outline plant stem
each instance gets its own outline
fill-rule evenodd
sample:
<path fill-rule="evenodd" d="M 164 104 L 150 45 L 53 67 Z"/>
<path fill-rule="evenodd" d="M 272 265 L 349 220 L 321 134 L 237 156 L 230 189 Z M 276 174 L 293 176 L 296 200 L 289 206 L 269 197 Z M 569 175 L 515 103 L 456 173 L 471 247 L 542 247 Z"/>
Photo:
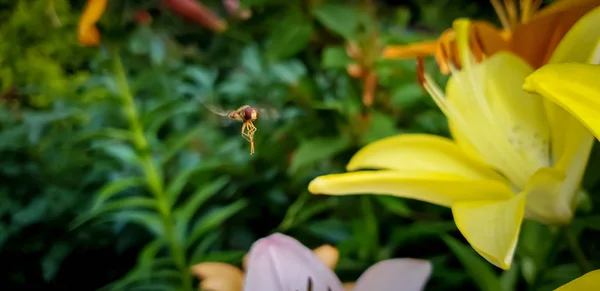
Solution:
<path fill-rule="evenodd" d="M 158 209 L 161 216 L 166 237 L 171 251 L 171 255 L 181 273 L 183 290 L 192 290 L 192 281 L 188 271 L 185 256 L 185 251 L 181 244 L 177 240 L 174 228 L 174 221 L 170 205 L 164 187 L 162 177 L 152 159 L 151 152 L 148 142 L 145 136 L 135 104 L 133 95 L 131 94 L 122 62 L 117 49 L 113 54 L 113 68 L 123 105 L 124 112 L 128 121 L 131 132 L 133 136 L 133 142 L 139 154 L 143 171 L 150 191 L 155 198 L 157 202 Z"/>
<path fill-rule="evenodd" d="M 567 243 L 576 262 L 580 269 L 583 274 L 592 271 L 592 267 L 587 259 L 584 254 L 572 230 L 565 227 L 564 232 L 565 238 Z"/>

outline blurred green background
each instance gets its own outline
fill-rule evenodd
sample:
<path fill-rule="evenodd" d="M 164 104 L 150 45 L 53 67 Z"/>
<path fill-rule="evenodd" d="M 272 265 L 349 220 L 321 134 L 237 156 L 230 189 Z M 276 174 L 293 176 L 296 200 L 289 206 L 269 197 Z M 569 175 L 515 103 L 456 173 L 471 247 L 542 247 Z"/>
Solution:
<path fill-rule="evenodd" d="M 98 25 L 103 43 L 95 48 L 78 45 L 77 25 L 86 1 L 0 0 L 0 280 L 3 290 L 189 290 L 197 286 L 187 267 L 200 262 L 226 262 L 238 265 L 253 241 L 277 231 L 293 236 L 311 248 L 330 243 L 340 250 L 341 258 L 336 271 L 344 281 L 353 281 L 371 264 L 391 257 L 412 257 L 432 260 L 434 271 L 426 290 L 551 290 L 581 275 L 565 245 L 552 230 L 529 221 L 524 225 L 514 265 L 504 273 L 483 260 L 468 246 L 454 225 L 449 209 L 414 201 L 386 196 L 311 196 L 306 184 L 317 175 L 342 172 L 352 154 L 369 142 L 401 133 L 420 132 L 449 136 L 445 117 L 415 81 L 415 60 L 396 61 L 384 60 L 378 55 L 386 44 L 403 44 L 435 38 L 459 16 L 498 22 L 489 1 L 401 1 L 247 0 L 240 3 L 253 12 L 249 19 L 240 19 L 228 13 L 221 1 L 201 1 L 229 24 L 222 33 L 212 32 L 166 8 L 163 1 L 110 1 Z M 584 251 L 596 268 L 600 265 L 600 250 L 594 242 L 599 238 L 600 215 L 598 198 L 586 194 L 598 192 L 600 153 L 595 149 L 584 182 L 586 199 L 573 225 Z M 257 120 L 256 153 L 250 156 L 248 144 L 239 134 L 241 123 L 224 123 L 225 118 L 209 112 L 202 102 L 233 109 L 246 104 L 278 110 L 281 118 Z M 377 76 L 373 105 L 365 105 L 363 98 L 364 79 L 351 77 L 346 68 L 354 63 Z M 346 52 L 350 43 L 363 55 L 353 59 Z M 138 13 L 150 13 L 150 21 L 140 21 Z M 448 77 L 433 74 L 441 83 Z M 429 71 L 438 72 L 431 61 Z"/>

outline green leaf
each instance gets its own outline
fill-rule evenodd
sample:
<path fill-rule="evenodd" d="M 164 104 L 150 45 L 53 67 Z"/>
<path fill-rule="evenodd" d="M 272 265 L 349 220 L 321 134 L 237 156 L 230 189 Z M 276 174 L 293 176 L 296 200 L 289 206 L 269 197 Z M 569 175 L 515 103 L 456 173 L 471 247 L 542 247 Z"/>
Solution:
<path fill-rule="evenodd" d="M 328 209 L 332 208 L 333 205 L 330 203 L 326 203 L 331 200 L 327 200 L 324 204 L 323 202 L 315 203 L 307 205 L 308 200 L 313 196 L 307 191 L 304 191 L 292 205 L 288 209 L 285 215 L 283 220 L 277 228 L 278 232 L 286 232 L 295 227 L 302 224 L 318 214 Z"/>
<path fill-rule="evenodd" d="M 400 198 L 391 196 L 379 195 L 374 195 L 375 199 L 379 201 L 385 208 L 397 215 L 406 218 L 410 218 L 412 215 L 412 210 L 406 205 L 405 201 Z"/>
<path fill-rule="evenodd" d="M 339 220 L 335 219 L 326 219 L 328 220 L 315 221 L 303 226 L 309 231 L 314 234 L 329 241 L 340 242 L 348 240 L 352 235 L 352 233 L 349 228 L 347 224 Z"/>
<path fill-rule="evenodd" d="M 359 238 L 362 242 L 363 249 L 371 251 L 372 258 L 376 257 L 377 253 L 379 249 L 379 235 L 378 222 L 374 212 L 372 204 L 369 196 L 363 195 L 360 199 L 363 212 L 363 218 L 360 223 L 365 226 L 360 229 L 365 232 Z"/>
<path fill-rule="evenodd" d="M 145 245 L 138 255 L 137 263 L 135 267 L 129 272 L 118 280 L 104 287 L 103 289 L 112 290 L 123 290 L 130 285 L 139 281 L 151 279 L 152 271 L 155 264 L 157 254 L 165 245 L 162 238 L 158 238 Z M 130 290 L 131 288 L 126 289 Z"/>
<path fill-rule="evenodd" d="M 143 226 L 157 236 L 164 236 L 164 225 L 161 219 L 156 212 L 136 211 L 125 211 L 109 216 L 109 220 L 125 221 Z"/>
<path fill-rule="evenodd" d="M 181 194 L 183 190 L 192 176 L 198 173 L 207 169 L 205 165 L 201 163 L 201 165 L 194 167 L 189 168 L 185 168 L 178 172 L 174 180 L 170 182 L 166 190 L 166 195 L 169 200 L 171 206 L 175 205 Z"/>
<path fill-rule="evenodd" d="M 140 159 L 137 153 L 133 147 L 129 144 L 117 143 L 111 143 L 109 144 L 105 144 L 102 146 L 102 150 L 111 156 L 117 159 L 126 164 L 135 165 L 141 165 Z"/>
<path fill-rule="evenodd" d="M 116 128 L 102 128 L 102 129 L 91 131 L 84 132 L 80 134 L 75 137 L 74 143 L 101 138 L 105 138 L 114 139 L 125 141 L 132 141 L 132 135 L 130 131 Z"/>
<path fill-rule="evenodd" d="M 305 76 L 307 72 L 305 65 L 297 60 L 289 60 L 291 61 L 282 62 L 271 64 L 269 68 L 272 75 L 274 79 L 282 82 L 286 84 L 296 84 L 300 81 L 301 77 Z"/>
<path fill-rule="evenodd" d="M 161 65 L 164 61 L 166 54 L 166 50 L 164 42 L 160 36 L 155 34 L 151 37 L 150 44 L 150 58 L 153 65 L 157 66 Z"/>
<path fill-rule="evenodd" d="M 417 104 L 420 101 L 424 100 L 425 96 L 422 88 L 416 83 L 407 83 L 409 84 L 404 84 L 394 89 L 392 93 L 391 101 L 393 105 L 404 109 L 410 108 Z"/>
<path fill-rule="evenodd" d="M 143 197 L 127 197 L 108 203 L 99 205 L 94 208 L 89 212 L 83 215 L 76 219 L 72 227 L 73 228 L 78 227 L 89 220 L 106 213 L 114 211 L 123 210 L 134 208 L 149 208 L 154 209 L 157 207 L 156 200 L 151 198 Z"/>
<path fill-rule="evenodd" d="M 296 217 L 303 208 L 308 201 L 309 197 L 311 197 L 310 193 L 304 191 L 287 209 L 286 214 L 277 228 L 281 232 L 285 232 L 292 228 L 295 223 Z"/>
<path fill-rule="evenodd" d="M 220 237 L 222 235 L 220 231 L 216 230 L 216 231 L 211 232 L 202 237 L 194 250 L 191 255 L 190 264 L 196 264 L 202 261 L 207 261 L 203 259 L 205 254 L 207 253 L 209 249 Z"/>
<path fill-rule="evenodd" d="M 210 70 L 206 68 L 194 66 L 187 66 L 184 71 L 184 75 L 193 80 L 196 85 L 201 88 L 206 89 L 212 89 L 216 81 L 218 74 L 217 70 Z"/>
<path fill-rule="evenodd" d="M 350 142 L 347 138 L 339 137 L 327 138 L 322 137 L 302 142 L 299 148 L 295 152 L 289 170 L 291 173 L 295 173 L 303 167 L 309 166 L 321 160 L 327 160 L 346 149 L 350 146 Z"/>
<path fill-rule="evenodd" d="M 156 107 L 147 113 L 142 116 L 142 123 L 148 135 L 151 139 L 155 138 L 159 129 L 172 117 L 184 114 L 194 113 L 198 113 L 199 106 L 191 106 L 189 102 L 184 100 L 178 99 L 169 99 L 169 100 Z"/>
<path fill-rule="evenodd" d="M 345 4 L 337 4 L 327 3 L 313 9 L 312 14 L 322 25 L 346 39 L 351 39 L 355 34 L 361 22 L 361 17 L 363 17 L 358 10 Z"/>
<path fill-rule="evenodd" d="M 183 220 L 189 221 L 202 205 L 206 201 L 216 194 L 226 185 L 231 181 L 228 177 L 220 177 L 212 182 L 201 187 L 197 187 L 199 188 L 178 208 L 174 211 L 181 212 L 181 216 Z"/>
<path fill-rule="evenodd" d="M 322 63 L 323 68 L 341 68 L 345 69 L 348 64 L 352 63 L 352 59 L 348 56 L 344 48 L 340 46 L 329 46 L 323 51 L 321 65 Z"/>
<path fill-rule="evenodd" d="M 167 162 L 184 147 L 187 145 L 205 129 L 205 127 L 201 125 L 194 127 L 184 134 L 171 139 L 165 143 L 165 147 L 162 151 L 162 155 L 159 163 L 164 165 Z"/>
<path fill-rule="evenodd" d="M 258 47 L 255 44 L 245 47 L 241 53 L 241 61 L 243 68 L 247 70 L 251 74 L 262 74 L 263 68 L 261 58 L 261 53 Z"/>
<path fill-rule="evenodd" d="M 404 28 L 408 26 L 411 17 L 411 13 L 409 8 L 405 7 L 400 7 L 396 9 L 396 12 L 395 19 L 397 25 Z"/>
<path fill-rule="evenodd" d="M 395 135 L 399 133 L 399 131 L 396 127 L 396 122 L 391 116 L 381 113 L 374 111 L 371 115 L 371 120 L 369 128 L 365 133 L 363 137 L 364 143 L 367 144 L 387 137 Z"/>
<path fill-rule="evenodd" d="M 449 130 L 447 119 L 444 114 L 436 110 L 430 110 L 422 113 L 416 118 L 415 122 L 420 128 L 420 130 L 424 130 L 431 133 L 442 134 L 448 134 Z"/>
<path fill-rule="evenodd" d="M 510 291 L 517 290 L 516 288 L 519 278 L 520 273 L 520 269 L 518 264 L 514 264 L 509 270 L 503 272 L 500 277 L 500 281 L 502 288 L 503 291 Z"/>
<path fill-rule="evenodd" d="M 452 237 L 447 235 L 442 235 L 442 238 L 451 250 L 456 256 L 479 289 L 485 291 L 502 291 L 502 285 L 498 277 L 492 268 L 492 265 L 485 260 L 470 247 L 463 244 Z"/>
<path fill-rule="evenodd" d="M 146 180 L 140 177 L 130 177 L 128 178 L 123 178 L 110 183 L 103 186 L 100 190 L 96 196 L 95 202 L 92 208 L 96 208 L 98 207 L 107 200 L 113 197 L 121 192 L 125 190 L 133 187 L 137 187 L 145 185 Z"/>
<path fill-rule="evenodd" d="M 278 60 L 290 57 L 303 50 L 308 44 L 313 32 L 313 27 L 311 22 L 299 13 L 291 13 L 285 16 L 279 25 L 274 28 L 270 36 L 270 42 L 267 48 L 267 55 L 272 60 Z"/>
<path fill-rule="evenodd" d="M 139 254 L 138 257 L 138 261 L 136 266 L 140 271 L 140 279 L 149 279 L 151 275 L 152 270 L 156 256 L 165 245 L 165 244 L 162 238 L 156 238 L 145 246 Z"/>
<path fill-rule="evenodd" d="M 546 271 L 543 276 L 541 280 L 545 285 L 536 290 L 553 290 L 577 278 L 581 276 L 581 272 L 577 264 L 573 263 L 567 264 L 562 264 L 554 266 Z"/>
<path fill-rule="evenodd" d="M 54 278 L 62 263 L 65 258 L 71 251 L 71 247 L 67 243 L 63 242 L 56 242 L 52 247 L 48 253 L 43 257 L 41 263 L 43 274 L 44 280 L 48 282 Z"/>
<path fill-rule="evenodd" d="M 248 201 L 244 199 L 241 199 L 227 206 L 221 208 L 210 213 L 203 217 L 200 217 L 198 222 L 195 225 L 191 231 L 187 241 L 187 246 L 189 247 L 203 235 L 207 232 L 213 229 L 218 228 L 220 224 L 230 217 L 234 215 L 242 209 L 248 205 Z"/>
<path fill-rule="evenodd" d="M 241 262 L 243 258 L 246 254 L 248 252 L 244 251 L 220 251 L 218 252 L 214 252 L 205 255 L 201 262 L 215 262 L 236 263 Z"/>

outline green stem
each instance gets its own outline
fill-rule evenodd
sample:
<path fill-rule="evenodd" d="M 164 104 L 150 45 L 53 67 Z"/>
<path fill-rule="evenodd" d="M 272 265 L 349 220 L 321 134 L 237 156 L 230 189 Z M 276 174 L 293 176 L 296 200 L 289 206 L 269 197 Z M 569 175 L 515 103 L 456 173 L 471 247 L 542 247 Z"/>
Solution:
<path fill-rule="evenodd" d="M 170 205 L 164 187 L 162 177 L 152 159 L 151 153 L 148 142 L 145 136 L 135 104 L 133 95 L 131 94 L 121 59 L 116 48 L 113 54 L 113 68 L 116 78 L 124 111 L 133 137 L 133 143 L 139 153 L 143 171 L 150 191 L 157 201 L 159 212 L 161 216 L 167 239 L 171 252 L 172 257 L 181 273 L 182 277 L 183 290 L 192 290 L 192 280 L 188 270 L 185 255 L 185 250 L 176 238 L 174 227 L 174 221 Z"/>
<path fill-rule="evenodd" d="M 577 239 L 575 235 L 571 229 L 565 228 L 564 233 L 566 241 L 576 262 L 580 269 L 583 274 L 592 271 L 592 267 L 587 259 L 584 254 L 580 246 L 577 241 Z"/>

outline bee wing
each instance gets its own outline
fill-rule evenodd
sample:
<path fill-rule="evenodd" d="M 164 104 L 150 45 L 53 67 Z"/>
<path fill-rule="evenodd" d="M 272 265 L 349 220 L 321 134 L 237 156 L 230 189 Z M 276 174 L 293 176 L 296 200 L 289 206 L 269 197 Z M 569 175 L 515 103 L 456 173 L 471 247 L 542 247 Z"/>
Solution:
<path fill-rule="evenodd" d="M 200 101 L 203 105 L 213 113 L 218 115 L 227 117 L 232 111 L 233 110 L 225 110 L 213 104 L 209 104 L 205 102 L 201 101 Z"/>
<path fill-rule="evenodd" d="M 259 119 L 272 120 L 276 120 L 280 118 L 281 116 L 280 112 L 274 108 L 270 107 L 258 107 L 257 109 L 259 113 Z"/>

